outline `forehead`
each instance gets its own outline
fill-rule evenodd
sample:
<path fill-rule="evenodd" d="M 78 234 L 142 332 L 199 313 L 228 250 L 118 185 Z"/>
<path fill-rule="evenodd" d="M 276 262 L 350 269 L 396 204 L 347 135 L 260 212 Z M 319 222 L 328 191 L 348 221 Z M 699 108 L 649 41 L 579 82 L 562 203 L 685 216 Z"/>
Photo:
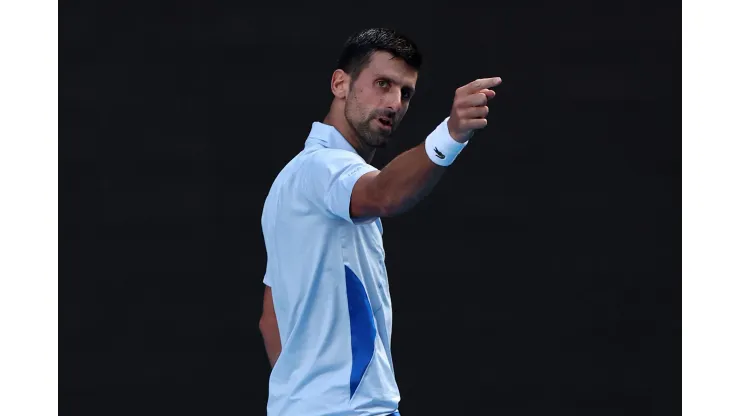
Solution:
<path fill-rule="evenodd" d="M 377 51 L 372 55 L 369 63 L 361 75 L 372 77 L 387 77 L 399 83 L 413 87 L 416 83 L 418 76 L 418 71 L 406 63 L 402 58 L 396 57 L 389 53 L 384 51 Z"/>

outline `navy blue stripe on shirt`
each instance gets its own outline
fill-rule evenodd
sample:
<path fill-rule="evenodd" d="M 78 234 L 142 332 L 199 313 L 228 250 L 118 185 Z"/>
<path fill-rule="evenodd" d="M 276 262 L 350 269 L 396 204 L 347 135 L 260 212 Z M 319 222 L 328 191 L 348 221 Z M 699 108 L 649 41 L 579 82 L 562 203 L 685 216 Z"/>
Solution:
<path fill-rule="evenodd" d="M 357 276 L 349 267 L 345 265 L 346 287 L 350 319 L 351 339 L 352 363 L 350 379 L 350 397 L 353 396 L 373 356 L 375 339 L 377 331 L 370 304 L 363 284 Z"/>

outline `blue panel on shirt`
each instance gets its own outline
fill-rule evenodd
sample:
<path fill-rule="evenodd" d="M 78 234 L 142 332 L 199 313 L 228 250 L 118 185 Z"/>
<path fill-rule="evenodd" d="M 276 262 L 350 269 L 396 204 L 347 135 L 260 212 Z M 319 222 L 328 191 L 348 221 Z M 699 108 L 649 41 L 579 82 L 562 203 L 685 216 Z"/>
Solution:
<path fill-rule="evenodd" d="M 349 267 L 345 266 L 345 270 L 347 294 L 350 318 L 352 362 L 350 382 L 350 396 L 353 395 L 363 376 L 372 358 L 374 351 L 374 345 L 376 333 L 376 328 L 370 304 L 364 287 L 362 283 L 356 275 Z"/>

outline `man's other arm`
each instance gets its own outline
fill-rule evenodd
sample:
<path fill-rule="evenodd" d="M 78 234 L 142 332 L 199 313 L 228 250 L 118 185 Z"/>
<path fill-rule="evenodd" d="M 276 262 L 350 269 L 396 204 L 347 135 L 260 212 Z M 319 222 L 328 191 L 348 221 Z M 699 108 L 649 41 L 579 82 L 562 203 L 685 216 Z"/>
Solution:
<path fill-rule="evenodd" d="M 281 343 L 277 320 L 274 309 L 272 294 L 270 286 L 265 286 L 263 305 L 263 311 L 259 322 L 259 326 L 264 342 L 266 350 L 271 367 L 273 368 L 281 352 Z"/>
<path fill-rule="evenodd" d="M 431 162 L 423 141 L 422 143 L 396 157 L 381 170 L 367 173 L 358 179 L 352 190 L 350 206 L 351 217 L 389 217 L 405 212 L 424 198 L 439 181 L 446 168 Z M 489 88 L 500 84 L 501 78 L 478 79 L 458 89 L 456 93 L 447 127 L 451 138 L 462 143 L 471 137 L 473 131 L 483 128 L 487 125 L 486 117 L 488 113 L 487 103 L 496 93 Z"/>

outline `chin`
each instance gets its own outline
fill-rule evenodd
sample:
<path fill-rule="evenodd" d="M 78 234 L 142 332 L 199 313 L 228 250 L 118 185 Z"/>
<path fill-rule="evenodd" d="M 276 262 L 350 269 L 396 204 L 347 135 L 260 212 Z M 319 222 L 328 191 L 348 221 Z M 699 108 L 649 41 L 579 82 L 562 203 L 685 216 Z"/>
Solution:
<path fill-rule="evenodd" d="M 374 148 L 384 148 L 387 146 L 388 140 L 384 138 L 379 138 L 376 137 L 368 139 L 367 138 L 363 140 L 365 144 L 369 147 Z"/>
<path fill-rule="evenodd" d="M 369 145 L 375 148 L 385 148 L 390 140 L 390 135 L 386 135 L 379 133 L 378 133 L 373 137 L 367 141 Z"/>
<path fill-rule="evenodd" d="M 390 136 L 393 134 L 393 130 L 389 131 L 385 131 L 374 126 L 370 125 L 370 123 L 363 123 L 358 126 L 355 129 L 366 146 L 373 148 L 385 148 L 390 140 Z"/>

